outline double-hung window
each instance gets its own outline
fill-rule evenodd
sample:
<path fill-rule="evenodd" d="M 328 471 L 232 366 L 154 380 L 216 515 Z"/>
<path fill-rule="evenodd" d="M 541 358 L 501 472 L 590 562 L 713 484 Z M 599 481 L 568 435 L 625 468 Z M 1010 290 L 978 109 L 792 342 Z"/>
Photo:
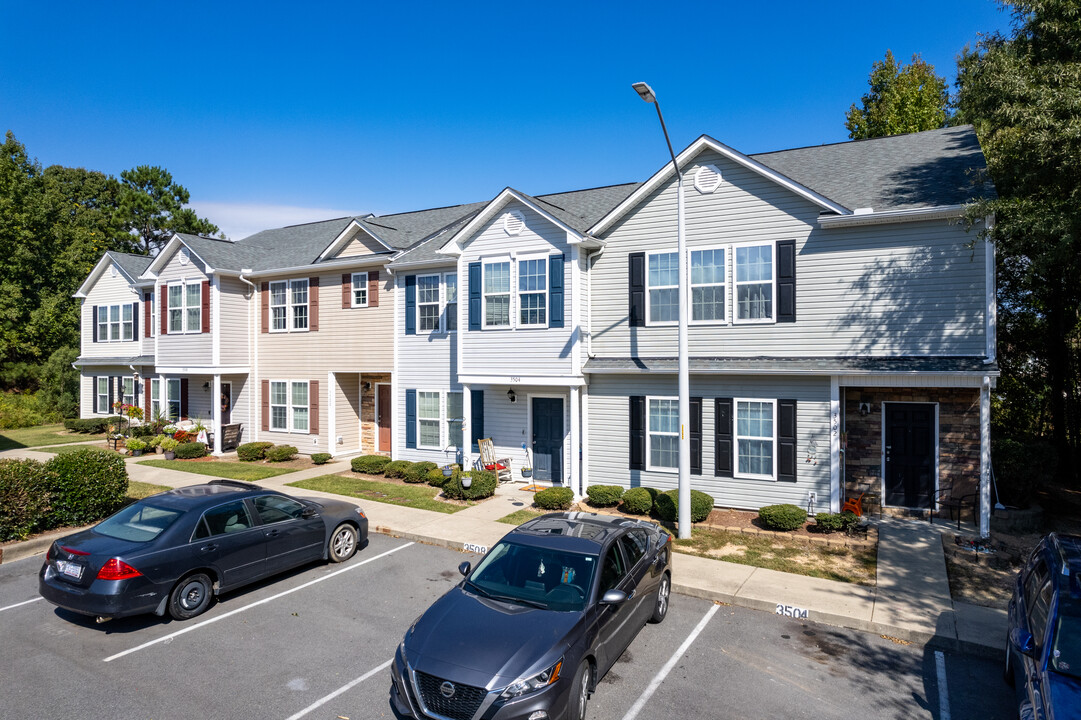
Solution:
<path fill-rule="evenodd" d="M 484 272 L 483 287 L 484 313 L 484 327 L 510 327 L 510 270 L 511 266 L 509 261 L 487 262 L 483 267 Z"/>
<path fill-rule="evenodd" d="M 457 330 L 457 302 L 458 298 L 457 275 L 453 273 L 444 274 L 445 301 L 445 305 L 443 313 L 444 321 L 444 329 L 448 332 L 453 332 Z"/>
<path fill-rule="evenodd" d="M 268 304 L 270 311 L 269 329 L 273 332 L 284 332 L 308 329 L 309 313 L 308 303 L 309 283 L 308 279 L 274 281 L 269 283 L 270 296 Z"/>
<path fill-rule="evenodd" d="M 270 381 L 269 385 L 270 393 L 269 403 L 270 409 L 270 431 L 307 433 L 309 430 L 309 385 L 307 381 Z"/>
<path fill-rule="evenodd" d="M 104 376 L 96 377 L 95 411 L 100 414 L 107 414 L 110 412 L 109 383 L 109 378 Z"/>
<path fill-rule="evenodd" d="M 368 272 L 360 272 L 351 274 L 351 282 L 352 294 L 351 307 L 355 308 L 368 306 Z"/>
<path fill-rule="evenodd" d="M 167 296 L 168 334 L 194 333 L 202 332 L 202 282 L 197 282 L 172 284 L 167 287 Z"/>
<path fill-rule="evenodd" d="M 547 277 L 548 263 L 547 257 L 541 258 L 523 259 L 518 261 L 518 302 L 519 312 L 518 327 L 543 327 L 547 325 L 547 297 L 548 281 Z"/>
<path fill-rule="evenodd" d="M 155 313 L 156 305 L 156 293 L 151 292 L 145 297 L 148 297 L 149 309 L 149 317 L 156 320 L 157 316 Z M 148 323 L 148 337 L 155 337 L 157 329 L 157 322 L 152 320 L 152 321 Z"/>
<path fill-rule="evenodd" d="M 735 399 L 736 427 L 736 475 L 771 479 L 776 476 L 775 467 L 776 425 L 775 420 L 776 400 Z"/>
<path fill-rule="evenodd" d="M 722 248 L 691 251 L 690 256 L 691 322 L 714 323 L 726 321 L 726 268 L 725 257 L 727 252 Z"/>
<path fill-rule="evenodd" d="M 121 313 L 121 305 L 113 305 L 109 307 L 109 336 L 110 340 L 121 339 L 121 325 L 120 321 Z"/>
<path fill-rule="evenodd" d="M 181 380 L 178 378 L 171 378 L 166 381 L 166 399 L 167 415 L 169 420 L 174 422 L 180 419 L 181 413 Z"/>
<path fill-rule="evenodd" d="M 292 330 L 308 330 L 309 311 L 308 304 L 309 283 L 308 279 L 299 279 L 297 280 L 290 280 L 290 301 L 292 312 Z"/>
<path fill-rule="evenodd" d="M 463 449 L 463 424 L 464 392 L 447 392 L 446 409 L 447 444 Z"/>
<path fill-rule="evenodd" d="M 441 443 L 441 422 L 440 393 L 436 391 L 417 391 L 417 400 L 418 448 L 443 449 Z"/>
<path fill-rule="evenodd" d="M 417 326 L 419 331 L 440 331 L 440 275 L 434 275 L 421 275 L 416 278 L 416 300 Z"/>
<path fill-rule="evenodd" d="M 288 281 L 276 281 L 269 284 L 270 297 L 269 300 L 269 306 L 271 315 L 270 322 L 270 327 L 271 331 L 285 331 L 288 329 L 287 324 L 287 305 Z"/>
<path fill-rule="evenodd" d="M 774 265 L 773 256 L 774 248 L 772 244 L 736 246 L 734 250 L 735 268 L 735 297 L 736 313 L 735 322 L 755 322 L 770 321 L 774 319 Z"/>
<path fill-rule="evenodd" d="M 124 341 L 133 341 L 134 326 L 133 304 L 125 304 L 120 306 L 122 322 L 121 325 L 121 339 Z"/>
<path fill-rule="evenodd" d="M 650 397 L 648 401 L 648 430 L 647 437 L 648 445 L 649 469 L 678 469 L 678 400 L 674 398 L 658 398 Z"/>
<path fill-rule="evenodd" d="M 150 415 L 150 419 L 154 420 L 162 415 L 161 388 L 161 380 L 155 377 L 151 382 Z"/>
<path fill-rule="evenodd" d="M 283 381 L 270 381 L 270 429 L 277 431 L 288 431 L 288 383 Z"/>
<path fill-rule="evenodd" d="M 309 386 L 307 381 L 291 382 L 291 398 L 292 430 L 296 432 L 307 433 L 309 430 Z"/>
<path fill-rule="evenodd" d="M 96 310 L 97 314 L 95 321 L 97 324 L 97 336 L 99 342 L 109 341 L 109 327 L 108 316 L 109 310 L 108 306 L 98 306 Z"/>
<path fill-rule="evenodd" d="M 121 402 L 130 406 L 135 404 L 135 381 L 133 377 L 123 377 L 121 380 L 122 385 Z"/>
<path fill-rule="evenodd" d="M 132 341 L 134 337 L 134 308 L 132 304 L 125 304 L 121 305 L 98 306 L 95 320 L 97 327 L 97 342 L 105 342 Z"/>
<path fill-rule="evenodd" d="M 678 295 L 678 253 L 649 253 L 647 268 L 647 299 L 649 324 L 677 323 L 678 319 L 679 300 Z"/>

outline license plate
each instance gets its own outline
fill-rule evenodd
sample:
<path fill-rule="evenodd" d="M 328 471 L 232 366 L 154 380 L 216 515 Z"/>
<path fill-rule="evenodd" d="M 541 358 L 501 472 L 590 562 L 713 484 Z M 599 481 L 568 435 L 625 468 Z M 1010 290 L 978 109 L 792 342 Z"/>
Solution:
<path fill-rule="evenodd" d="M 58 571 L 62 574 L 73 579 L 77 580 L 81 579 L 84 567 L 83 565 L 68 561 L 58 560 L 56 563 Z"/>

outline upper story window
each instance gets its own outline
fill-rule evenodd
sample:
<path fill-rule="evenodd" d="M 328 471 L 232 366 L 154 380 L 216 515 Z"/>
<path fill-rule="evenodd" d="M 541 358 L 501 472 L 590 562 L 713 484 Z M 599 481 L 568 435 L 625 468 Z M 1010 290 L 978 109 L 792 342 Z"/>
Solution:
<path fill-rule="evenodd" d="M 368 307 L 368 272 L 360 272 L 351 274 L 351 286 L 352 290 L 351 301 L 351 307 Z"/>
<path fill-rule="evenodd" d="M 458 285 L 456 273 L 449 273 L 444 275 L 445 303 L 443 315 L 444 319 L 444 329 L 448 332 L 453 332 L 457 330 Z"/>
<path fill-rule="evenodd" d="M 484 311 L 484 327 L 510 327 L 510 261 L 504 261 L 485 263 L 483 267 L 484 272 L 483 287 Z"/>
<path fill-rule="evenodd" d="M 735 266 L 735 299 L 736 311 L 735 322 L 766 322 L 774 320 L 774 277 L 773 244 L 737 245 L 734 252 Z"/>
<path fill-rule="evenodd" d="M 723 248 L 715 249 L 698 250 L 690 252 L 691 322 L 726 322 L 726 254 Z"/>
<path fill-rule="evenodd" d="M 564 327 L 565 301 L 567 290 L 565 283 L 565 255 L 534 251 L 517 257 L 480 260 L 469 262 L 466 286 L 462 291 L 468 297 L 468 330 L 503 329 L 544 329 Z"/>
<path fill-rule="evenodd" d="M 132 341 L 134 337 L 134 304 L 124 304 L 122 305 L 97 306 L 96 329 L 96 337 L 98 342 L 111 342 Z"/>
<path fill-rule="evenodd" d="M 150 292 L 145 296 L 149 305 L 149 317 L 151 321 L 147 323 L 148 337 L 156 337 L 157 323 L 154 319 L 158 316 L 154 313 L 156 308 L 155 301 L 155 297 L 156 293 Z"/>
<path fill-rule="evenodd" d="M 202 328 L 202 283 L 198 282 L 169 284 L 167 288 L 168 334 L 190 333 L 200 333 Z"/>
<path fill-rule="evenodd" d="M 648 306 L 648 316 L 650 324 L 674 323 L 678 321 L 679 300 L 678 295 L 678 253 L 655 253 L 648 256 L 647 280 L 648 284 L 647 300 Z"/>
<path fill-rule="evenodd" d="M 417 277 L 416 288 L 416 300 L 417 326 L 420 331 L 438 331 L 440 327 L 440 277 L 437 273 L 433 275 L 422 275 Z"/>
<path fill-rule="evenodd" d="M 271 332 L 301 331 L 309 328 L 309 279 L 304 279 L 274 281 L 269 283 L 270 328 Z"/>
<path fill-rule="evenodd" d="M 547 276 L 548 260 L 546 256 L 541 258 L 522 259 L 518 261 L 518 275 L 519 327 L 543 327 L 547 325 L 547 299 L 548 281 Z"/>

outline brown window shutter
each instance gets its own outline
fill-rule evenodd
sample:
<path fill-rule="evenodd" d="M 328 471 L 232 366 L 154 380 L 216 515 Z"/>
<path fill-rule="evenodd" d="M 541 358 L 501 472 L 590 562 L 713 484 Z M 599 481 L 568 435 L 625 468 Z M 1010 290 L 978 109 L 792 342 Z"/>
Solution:
<path fill-rule="evenodd" d="M 309 277 L 309 331 L 319 331 L 319 277 Z"/>
<path fill-rule="evenodd" d="M 203 281 L 201 291 L 201 304 L 202 308 L 201 312 L 202 322 L 201 333 L 210 333 L 210 285 L 209 281 Z"/>
<path fill-rule="evenodd" d="M 153 292 L 146 292 L 143 297 L 144 309 L 144 338 L 150 338 L 152 334 L 153 326 L 152 304 Z"/>
<path fill-rule="evenodd" d="M 346 309 L 351 307 L 351 295 L 352 291 L 351 282 L 351 274 L 342 274 L 341 278 L 342 300 L 342 308 Z"/>
<path fill-rule="evenodd" d="M 261 425 L 264 432 L 269 431 L 270 412 L 269 393 L 269 380 L 265 379 L 261 381 Z"/>
<path fill-rule="evenodd" d="M 314 380 L 309 382 L 309 434 L 314 435 L 319 435 L 319 381 Z"/>
<path fill-rule="evenodd" d="M 269 333 L 269 282 L 262 282 L 260 287 L 261 305 L 261 333 Z"/>
<path fill-rule="evenodd" d="M 378 269 L 368 270 L 368 307 L 378 307 L 379 303 L 379 273 Z"/>
<path fill-rule="evenodd" d="M 167 286 L 162 285 L 159 295 L 160 319 L 160 333 L 163 335 L 167 334 L 168 328 L 168 322 L 167 293 Z"/>
<path fill-rule="evenodd" d="M 152 399 L 152 388 L 151 379 L 144 379 L 144 389 L 145 411 L 146 409 L 145 417 L 148 422 L 154 419 L 151 415 Z"/>
<path fill-rule="evenodd" d="M 188 393 L 189 381 L 187 377 L 180 378 L 180 412 L 181 418 L 187 418 L 189 414 L 188 411 Z"/>

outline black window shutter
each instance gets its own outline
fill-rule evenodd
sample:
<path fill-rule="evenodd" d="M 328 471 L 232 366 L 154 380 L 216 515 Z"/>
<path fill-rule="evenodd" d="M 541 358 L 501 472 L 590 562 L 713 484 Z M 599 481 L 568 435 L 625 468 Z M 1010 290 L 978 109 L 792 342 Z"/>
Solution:
<path fill-rule="evenodd" d="M 407 275 L 405 278 L 405 292 L 406 302 L 405 333 L 408 335 L 416 335 L 416 275 Z"/>
<path fill-rule="evenodd" d="M 796 442 L 797 420 L 797 400 L 778 400 L 778 480 L 786 482 L 796 482 Z"/>
<path fill-rule="evenodd" d="M 482 304 L 482 264 L 479 262 L 469 263 L 468 270 L 468 327 L 469 331 L 481 330 Z"/>
<path fill-rule="evenodd" d="M 479 445 L 477 441 L 484 437 L 484 391 L 472 390 L 471 395 L 471 429 L 470 433 L 472 452 L 479 452 Z"/>
<path fill-rule="evenodd" d="M 629 327 L 645 327 L 645 293 L 646 277 L 645 252 L 629 253 Z"/>
<path fill-rule="evenodd" d="M 702 397 L 697 397 L 689 397 L 690 421 L 689 439 L 690 451 L 690 472 L 695 475 L 702 475 Z"/>
<path fill-rule="evenodd" d="M 416 448 L 417 444 L 416 425 L 416 389 L 406 389 L 406 412 L 405 416 L 406 426 L 406 448 Z"/>
<path fill-rule="evenodd" d="M 557 256 L 550 256 L 549 261 L 549 328 L 564 328 L 564 266 L 565 256 L 561 254 Z"/>
<path fill-rule="evenodd" d="M 109 375 L 108 382 L 108 408 L 105 412 L 112 413 L 113 408 L 111 407 L 116 400 L 116 388 L 115 377 Z"/>
<path fill-rule="evenodd" d="M 645 458 L 646 438 L 645 434 L 646 412 L 646 396 L 629 396 L 629 470 L 645 470 Z"/>
<path fill-rule="evenodd" d="M 715 398 L 715 404 L 714 425 L 715 429 L 715 447 L 714 451 L 715 465 L 715 477 L 733 477 L 733 400 L 729 398 Z"/>
<path fill-rule="evenodd" d="M 189 416 L 188 411 L 188 394 L 189 380 L 186 376 L 180 379 L 180 412 L 181 418 L 186 418 Z"/>
<path fill-rule="evenodd" d="M 132 304 L 133 341 L 138 341 L 139 339 L 139 306 L 137 301 Z"/>
<path fill-rule="evenodd" d="M 98 333 L 98 306 L 92 306 L 92 316 L 91 320 L 93 335 L 93 342 L 99 342 Z"/>
<path fill-rule="evenodd" d="M 795 294 L 796 290 L 795 253 L 795 240 L 786 240 L 777 242 L 777 283 L 778 305 L 777 322 L 795 322 L 796 316 Z"/>

